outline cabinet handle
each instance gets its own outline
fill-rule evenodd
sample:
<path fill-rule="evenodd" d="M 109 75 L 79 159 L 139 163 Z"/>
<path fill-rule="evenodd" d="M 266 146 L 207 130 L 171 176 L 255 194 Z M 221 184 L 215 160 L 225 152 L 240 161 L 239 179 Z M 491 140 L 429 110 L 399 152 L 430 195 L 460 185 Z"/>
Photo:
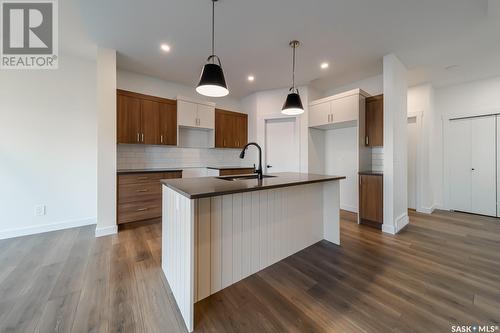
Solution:
<path fill-rule="evenodd" d="M 223 147 L 227 146 L 226 145 L 226 141 L 227 140 L 223 139 Z"/>
<path fill-rule="evenodd" d="M 365 136 L 365 145 L 369 145 L 369 137 L 367 136 Z"/>
<path fill-rule="evenodd" d="M 141 141 L 144 142 L 144 133 L 142 133 L 141 136 Z"/>
<path fill-rule="evenodd" d="M 144 211 L 148 210 L 148 208 L 140 208 L 136 210 L 139 211 L 137 212 Z"/>
<path fill-rule="evenodd" d="M 163 135 L 160 135 L 160 142 L 163 143 Z"/>
<path fill-rule="evenodd" d="M 137 142 L 140 142 L 140 135 L 141 134 L 137 133 Z"/>
<path fill-rule="evenodd" d="M 148 192 L 148 189 L 139 189 L 137 190 L 135 191 L 137 192 Z"/>

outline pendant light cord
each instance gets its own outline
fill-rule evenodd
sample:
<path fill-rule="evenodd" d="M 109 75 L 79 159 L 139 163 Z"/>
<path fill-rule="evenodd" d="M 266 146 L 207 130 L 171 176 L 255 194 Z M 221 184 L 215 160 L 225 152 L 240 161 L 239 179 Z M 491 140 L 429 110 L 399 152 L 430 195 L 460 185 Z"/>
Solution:
<path fill-rule="evenodd" d="M 215 46 L 214 48 L 215 42 L 215 21 L 215 2 L 216 1 L 212 0 L 212 56 L 214 56 L 215 54 L 215 50 L 214 52 Z M 212 57 L 212 62 L 215 63 L 215 59 Z"/>
<path fill-rule="evenodd" d="M 292 63 L 293 63 L 292 68 L 292 88 L 294 92 L 295 90 L 295 50 L 296 46 L 294 45 L 292 46 L 293 50 Z"/>

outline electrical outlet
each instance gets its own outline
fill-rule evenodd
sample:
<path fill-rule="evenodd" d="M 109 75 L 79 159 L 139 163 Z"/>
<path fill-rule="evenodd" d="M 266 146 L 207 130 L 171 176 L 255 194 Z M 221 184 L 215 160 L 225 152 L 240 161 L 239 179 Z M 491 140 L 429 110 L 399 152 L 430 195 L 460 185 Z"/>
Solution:
<path fill-rule="evenodd" d="M 46 214 L 46 206 L 41 204 L 42 205 L 36 205 L 35 208 L 35 216 L 42 216 Z"/>

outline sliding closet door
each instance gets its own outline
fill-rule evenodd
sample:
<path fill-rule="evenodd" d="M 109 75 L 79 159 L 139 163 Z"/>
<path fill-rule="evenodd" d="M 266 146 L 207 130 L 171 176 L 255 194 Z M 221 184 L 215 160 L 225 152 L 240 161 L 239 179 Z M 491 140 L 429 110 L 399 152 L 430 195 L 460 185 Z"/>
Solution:
<path fill-rule="evenodd" d="M 496 216 L 496 116 L 488 116 L 490 117 L 471 118 L 472 159 L 472 184 L 471 188 L 472 210 L 473 213 L 493 216 Z"/>
<path fill-rule="evenodd" d="M 497 194 L 496 169 L 496 116 L 488 116 L 450 121 L 449 132 L 449 163 L 451 208 L 455 210 L 485 215 L 497 216 L 496 198 Z"/>
<path fill-rule="evenodd" d="M 497 212 L 496 216 L 500 218 L 500 132 L 500 115 L 496 115 L 496 150 L 497 148 L 496 155 L 497 160 L 496 175 L 497 197 Z"/>
<path fill-rule="evenodd" d="M 471 189 L 471 181 L 472 177 L 471 168 L 471 157 L 472 153 L 471 148 L 471 123 L 469 119 L 463 119 L 459 120 L 450 120 L 449 127 L 449 134 L 448 138 L 449 142 L 449 171 L 451 208 L 458 211 L 472 212 Z"/>

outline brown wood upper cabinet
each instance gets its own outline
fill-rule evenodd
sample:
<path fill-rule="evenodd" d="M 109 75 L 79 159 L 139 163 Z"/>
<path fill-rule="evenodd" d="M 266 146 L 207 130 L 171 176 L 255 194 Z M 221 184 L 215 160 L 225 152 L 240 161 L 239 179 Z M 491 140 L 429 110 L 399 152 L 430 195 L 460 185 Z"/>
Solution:
<path fill-rule="evenodd" d="M 383 175 L 359 175 L 359 222 L 380 227 L 383 222 Z"/>
<path fill-rule="evenodd" d="M 241 148 L 248 143 L 248 115 L 246 114 L 223 110 L 221 109 L 215 109 L 215 147 L 220 148 Z"/>
<path fill-rule="evenodd" d="M 366 98 L 365 103 L 366 120 L 365 127 L 365 145 L 371 147 L 378 147 L 383 146 L 383 95 L 379 95 Z"/>
<path fill-rule="evenodd" d="M 145 144 L 156 145 L 177 145 L 177 110 L 176 101 L 168 99 L 141 94 L 123 90 L 117 90 L 117 143 L 124 143 Z"/>

